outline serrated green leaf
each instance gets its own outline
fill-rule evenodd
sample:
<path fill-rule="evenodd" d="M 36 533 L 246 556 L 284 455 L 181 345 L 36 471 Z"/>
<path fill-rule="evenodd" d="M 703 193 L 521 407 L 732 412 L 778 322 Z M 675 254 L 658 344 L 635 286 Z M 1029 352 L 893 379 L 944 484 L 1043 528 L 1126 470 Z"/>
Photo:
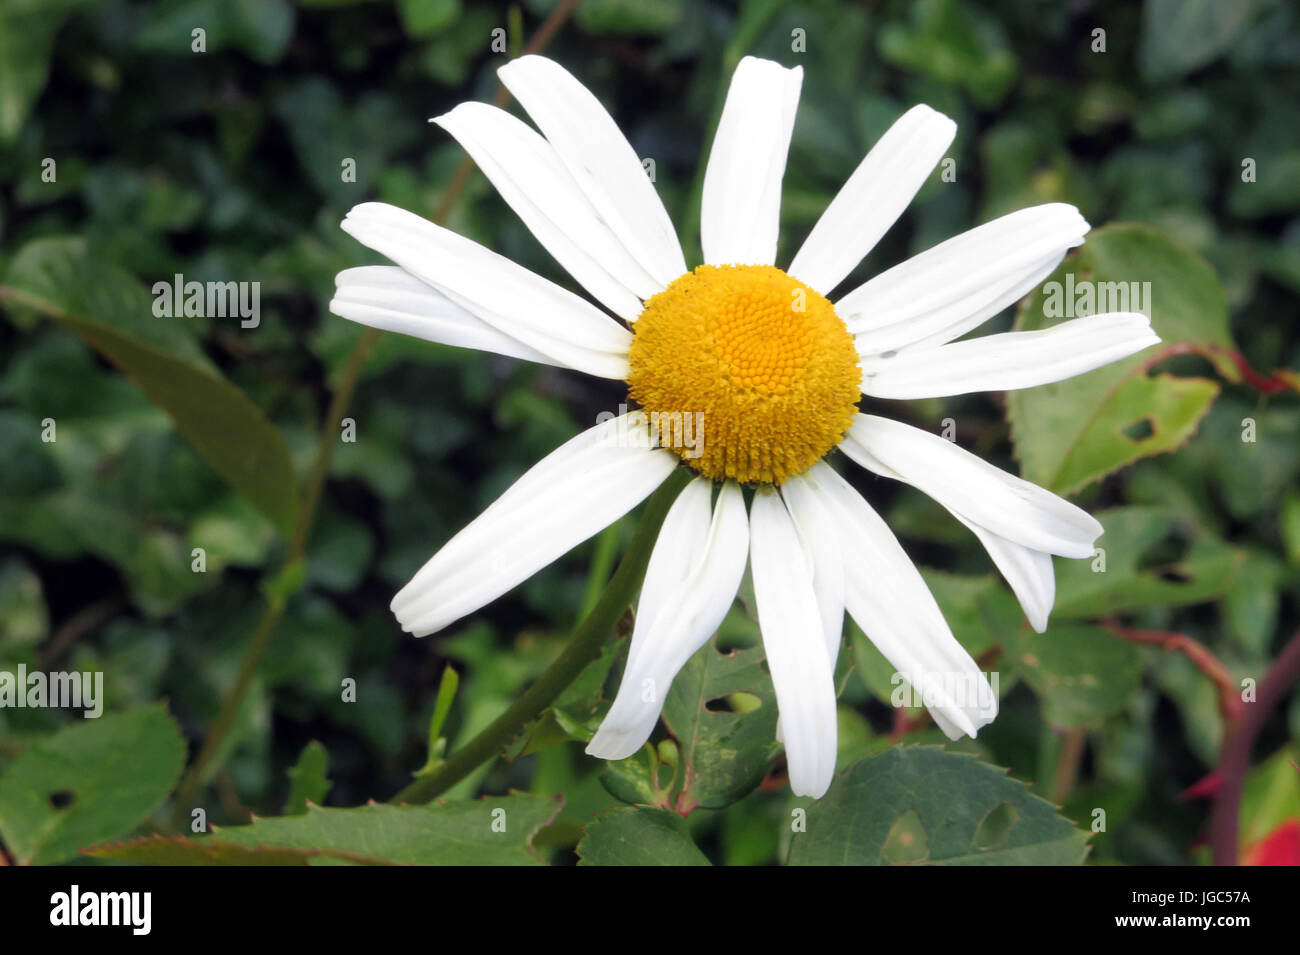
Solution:
<path fill-rule="evenodd" d="M 364 863 L 434 865 L 542 865 L 532 846 L 534 835 L 555 818 L 564 800 L 520 792 L 465 802 L 434 803 L 427 806 L 396 806 L 373 804 L 344 810 L 310 806 L 304 815 L 257 819 L 248 827 L 212 827 L 215 840 L 251 848 L 313 850 L 326 857 Z"/>
<path fill-rule="evenodd" d="M 1206 261 L 1145 225 L 1111 225 L 1090 234 L 1081 250 L 1067 258 L 1048 280 L 1020 305 L 1016 329 L 1037 330 L 1059 322 L 1045 314 L 1059 305 L 1066 316 L 1083 317 L 1089 306 L 1078 299 L 1084 287 L 1093 289 L 1092 312 L 1100 312 L 1097 301 L 1105 291 L 1110 311 L 1134 310 L 1131 283 L 1149 283 L 1151 322 L 1163 343 L 1134 356 L 1062 382 L 1007 393 L 1007 412 L 1023 477 L 1059 493 L 1069 494 L 1136 460 L 1175 449 L 1189 439 L 1219 392 L 1217 383 L 1204 379 L 1145 374 L 1146 365 L 1161 353 L 1192 349 L 1206 355 L 1225 378 L 1238 381 L 1240 374 L 1224 352 L 1236 350 L 1228 331 L 1226 293 Z M 1076 289 L 1073 303 L 1067 292 Z"/>
<path fill-rule="evenodd" d="M 83 854 L 96 859 L 156 866 L 288 866 L 309 864 L 311 859 L 323 854 L 315 850 L 280 848 L 250 848 L 209 838 L 195 839 L 183 836 L 164 836 L 156 834 L 119 842 L 99 845 L 81 850 Z"/>
<path fill-rule="evenodd" d="M 806 808 L 805 831 L 794 832 L 788 861 L 789 865 L 883 865 L 902 854 L 908 864 L 977 865 L 1073 865 L 1081 863 L 1087 851 L 1087 836 L 1021 782 L 971 755 L 947 751 L 937 746 L 897 747 L 862 760 L 836 778 L 827 794 Z M 923 841 L 925 854 L 916 858 L 907 849 Z"/>
<path fill-rule="evenodd" d="M 287 534 L 291 532 L 297 505 L 297 482 L 286 440 L 261 410 L 205 360 L 192 341 L 173 324 L 177 320 L 154 317 L 144 289 L 119 270 L 89 255 L 83 242 L 76 239 L 40 239 L 25 245 L 9 266 L 4 282 L 16 302 L 39 310 L 72 331 L 121 369 L 157 407 L 164 409 L 198 454 Z"/>
<path fill-rule="evenodd" d="M 682 816 L 667 810 L 642 807 L 612 809 L 587 826 L 576 850 L 581 866 L 707 866 L 711 863 L 693 842 Z"/>
<path fill-rule="evenodd" d="M 1102 551 L 1092 559 L 1056 561 L 1057 593 L 1052 620 L 1091 618 L 1150 607 L 1193 604 L 1217 598 L 1233 587 L 1245 555 L 1184 515 L 1168 508 L 1136 506 L 1107 510 L 1094 515 L 1105 529 L 1096 546 Z"/>
<path fill-rule="evenodd" d="M 73 856 L 79 848 L 127 834 L 149 816 L 166 798 L 184 765 L 185 745 L 178 729 L 162 703 L 125 713 L 80 721 L 30 746 L 0 777 L 0 834 L 19 863 L 54 864 Z"/>

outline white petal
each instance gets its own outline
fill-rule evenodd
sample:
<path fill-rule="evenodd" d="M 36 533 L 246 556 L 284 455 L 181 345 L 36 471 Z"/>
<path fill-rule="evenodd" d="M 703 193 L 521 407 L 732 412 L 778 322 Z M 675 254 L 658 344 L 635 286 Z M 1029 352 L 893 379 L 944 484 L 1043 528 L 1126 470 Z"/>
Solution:
<path fill-rule="evenodd" d="M 352 208 L 341 227 L 365 245 L 381 253 L 488 324 L 564 366 L 602 377 L 625 378 L 627 373 L 627 354 L 632 335 L 627 329 L 589 303 L 507 259 L 466 238 L 392 205 L 370 202 Z"/>
<path fill-rule="evenodd" d="M 807 473 L 810 483 L 834 516 L 841 535 L 841 549 L 849 557 L 845 562 L 846 608 L 865 634 L 922 698 L 937 723 L 952 739 L 961 734 L 972 736 L 997 715 L 997 701 L 987 681 L 970 655 L 956 640 L 925 582 L 883 520 L 847 482 L 822 461 Z"/>
<path fill-rule="evenodd" d="M 627 251 L 663 287 L 687 271 L 674 228 L 639 158 L 612 118 L 588 89 L 556 62 L 532 54 L 514 60 L 497 70 L 500 80 L 518 100 L 554 148 L 574 180 Z"/>
<path fill-rule="evenodd" d="M 772 61 L 745 56 L 733 74 L 708 161 L 703 186 L 701 213 L 701 243 L 707 264 L 772 265 L 775 260 L 778 240 L 781 188 L 802 80 L 802 67 L 787 69 Z"/>
<path fill-rule="evenodd" d="M 910 349 L 889 357 L 863 356 L 863 392 L 876 398 L 905 399 L 948 396 L 975 392 L 1013 390 L 1064 380 L 1119 360 L 1160 342 L 1145 315 L 1131 312 L 1105 314 L 1070 320 L 1047 329 L 996 334 L 923 349 Z"/>
<path fill-rule="evenodd" d="M 724 483 L 710 521 L 711 481 L 699 477 L 683 490 L 666 518 L 650 560 L 642 591 L 626 668 L 615 701 L 586 749 L 587 754 L 610 760 L 626 758 L 636 752 L 650 736 L 674 677 L 690 658 L 717 630 L 733 601 L 743 576 L 749 549 L 748 521 L 740 487 L 732 482 Z"/>
<path fill-rule="evenodd" d="M 977 536 L 1012 589 L 1034 630 L 1040 634 L 1046 630 L 1055 595 L 1055 581 L 1052 557 L 1049 553 L 1031 549 L 992 532 L 958 515 L 954 515 Z"/>
<path fill-rule="evenodd" d="M 336 292 L 328 307 L 332 313 L 364 325 L 452 346 L 482 350 L 542 363 L 557 364 L 554 360 L 510 337 L 459 306 L 435 289 L 396 266 L 367 266 L 343 270 L 336 277 Z"/>
<path fill-rule="evenodd" d="M 468 102 L 433 120 L 457 139 L 537 239 L 580 284 L 621 318 L 634 322 L 642 310 L 642 300 L 665 288 L 634 260 L 574 181 L 552 145 L 530 127 L 504 110 L 482 103 Z"/>
<path fill-rule="evenodd" d="M 1070 558 L 1092 557 L 1095 540 L 1104 530 L 1096 520 L 1081 509 L 1037 485 L 1007 473 L 941 437 L 892 419 L 859 414 L 839 448 L 856 462 L 874 472 L 915 486 L 958 516 L 1025 547 Z"/>
<path fill-rule="evenodd" d="M 831 514 L 822 503 L 803 474 L 787 481 L 781 488 L 781 492 L 799 533 L 806 553 L 810 557 L 813 573 L 813 585 L 817 600 L 829 659 L 833 671 L 842 643 L 844 608 L 844 569 L 839 537 Z"/>
<path fill-rule="evenodd" d="M 854 269 L 904 211 L 953 140 L 957 126 L 951 119 L 925 105 L 917 105 L 898 119 L 867 154 L 819 219 L 789 268 L 790 274 L 826 295 Z"/>
<path fill-rule="evenodd" d="M 777 699 L 792 789 L 795 794 L 819 798 L 827 791 L 834 774 L 837 745 L 836 702 L 832 667 L 826 653 L 817 601 L 813 588 L 811 561 L 804 552 L 797 529 L 779 494 L 770 488 L 760 488 L 754 495 L 751 514 L 751 565 L 760 630 Z"/>
<path fill-rule="evenodd" d="M 395 597 L 390 606 L 404 629 L 418 636 L 428 635 L 489 603 L 632 509 L 664 481 L 678 461 L 671 451 L 646 448 L 644 415 L 635 412 L 595 426 L 558 448 L 522 476 L 502 496 L 436 553 Z"/>
<path fill-rule="evenodd" d="M 941 344 L 961 336 L 1025 295 L 1054 270 L 1069 249 L 1081 244 L 1089 225 L 1072 205 L 1054 203 L 1017 211 L 954 237 L 874 277 L 836 303 L 836 310 L 856 339 L 861 354 L 876 354 L 920 343 Z"/>

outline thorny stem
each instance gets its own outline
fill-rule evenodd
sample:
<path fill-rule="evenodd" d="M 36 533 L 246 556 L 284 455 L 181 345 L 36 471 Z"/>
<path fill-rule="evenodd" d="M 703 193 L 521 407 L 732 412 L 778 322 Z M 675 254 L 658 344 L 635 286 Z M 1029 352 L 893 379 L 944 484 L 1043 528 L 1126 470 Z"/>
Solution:
<path fill-rule="evenodd" d="M 1169 651 L 1181 652 L 1216 685 L 1219 695 L 1219 708 L 1225 720 L 1230 721 L 1239 718 L 1243 706 L 1238 685 L 1227 669 L 1209 649 L 1199 642 L 1185 635 L 1175 632 L 1127 629 L 1111 624 L 1108 628 L 1116 635 L 1131 642 L 1153 645 Z"/>
<path fill-rule="evenodd" d="M 1254 743 L 1269 715 L 1300 677 L 1300 630 L 1282 650 L 1259 685 L 1255 702 L 1243 705 L 1239 717 L 1230 721 L 1226 730 L 1217 771 L 1220 779 L 1211 816 L 1209 838 L 1214 865 L 1239 865 L 1239 807 Z"/>
<path fill-rule="evenodd" d="M 641 582 L 660 527 L 672 502 L 691 477 L 689 469 L 678 467 L 649 499 L 627 551 L 592 611 L 581 621 L 561 654 L 523 694 L 492 723 L 449 757 L 428 775 L 419 778 L 393 797 L 392 803 L 423 804 L 443 793 L 470 774 L 475 768 L 501 754 L 508 744 L 567 688 L 586 666 L 598 657 L 602 647 L 610 638 Z"/>
<path fill-rule="evenodd" d="M 1112 624 L 1108 627 L 1121 638 L 1183 653 L 1214 682 L 1219 691 L 1220 707 L 1226 726 L 1217 769 L 1218 785 L 1211 817 L 1209 839 L 1214 865 L 1235 865 L 1239 864 L 1239 808 L 1254 743 L 1269 715 L 1300 677 L 1300 632 L 1296 633 L 1273 662 L 1257 689 L 1255 701 L 1248 704 L 1242 700 L 1239 687 L 1225 667 L 1210 650 L 1196 640 L 1179 633 L 1160 631 L 1128 630 Z"/>
<path fill-rule="evenodd" d="M 177 789 L 173 804 L 173 825 L 180 825 L 231 729 L 285 609 L 287 598 L 282 592 L 269 595 L 266 607 L 242 659 L 239 673 L 197 755 Z M 323 493 L 341 421 L 358 384 L 366 360 L 373 346 L 383 333 L 367 327 L 350 355 L 341 381 L 330 402 L 315 459 L 307 481 L 284 565 L 290 567 L 304 558 Z M 544 20 L 525 49 L 526 54 L 543 50 L 581 0 L 563 0 Z M 469 180 L 473 165 L 469 157 L 464 157 L 434 216 L 436 222 L 443 222 Z M 493 103 L 503 106 L 509 93 L 500 85 Z"/>

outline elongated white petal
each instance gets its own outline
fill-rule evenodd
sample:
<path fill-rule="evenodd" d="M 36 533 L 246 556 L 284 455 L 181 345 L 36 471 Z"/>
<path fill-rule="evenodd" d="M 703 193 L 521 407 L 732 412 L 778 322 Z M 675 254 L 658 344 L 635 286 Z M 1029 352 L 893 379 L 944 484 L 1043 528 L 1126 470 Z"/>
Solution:
<path fill-rule="evenodd" d="M 1095 539 L 1102 533 L 1102 526 L 1085 511 L 1041 487 L 1007 473 L 941 437 L 892 419 L 858 414 L 840 448 L 854 461 L 878 474 L 908 483 L 923 491 L 953 513 L 1015 543 L 1036 550 L 1073 558 L 1092 557 Z"/>
<path fill-rule="evenodd" d="M 557 449 L 523 475 L 502 496 L 436 553 L 395 597 L 390 606 L 403 628 L 419 637 L 432 633 L 489 603 L 629 511 L 664 481 L 678 460 L 664 449 L 649 449 L 635 439 L 645 428 L 642 413 L 634 412 L 590 428 Z"/>
<path fill-rule="evenodd" d="M 828 294 L 853 270 L 905 210 L 953 140 L 957 126 L 951 119 L 925 105 L 917 105 L 898 119 L 867 154 L 819 219 L 790 266 L 789 273 L 823 294 Z"/>
<path fill-rule="evenodd" d="M 920 343 L 942 344 L 963 335 L 1023 296 L 1051 272 L 1070 248 L 1080 245 L 1090 226 L 1072 205 L 1054 203 L 1017 211 L 956 236 L 874 277 L 839 301 L 835 307 L 864 354 L 876 354 Z"/>
<path fill-rule="evenodd" d="M 776 491 L 765 487 L 755 493 L 751 514 L 751 565 L 760 629 L 777 699 L 792 791 L 797 795 L 822 797 L 833 779 L 837 747 L 836 702 L 832 667 L 826 652 L 816 596 L 812 584 L 812 566 L 784 502 Z"/>
<path fill-rule="evenodd" d="M 939 726 L 953 739 L 962 734 L 973 736 L 997 715 L 997 700 L 982 672 L 966 650 L 957 642 L 925 582 L 883 520 L 847 482 L 822 461 L 807 472 L 808 481 L 835 517 L 845 555 L 845 608 L 877 648 L 924 701 Z"/>
<path fill-rule="evenodd" d="M 772 61 L 745 56 L 735 69 L 711 149 L 703 184 L 701 215 L 701 243 L 707 264 L 772 265 L 775 260 L 778 240 L 781 188 L 802 80 L 802 68 L 787 69 Z"/>
<path fill-rule="evenodd" d="M 626 250 L 663 287 L 687 271 L 678 238 L 667 213 L 638 157 L 610 115 L 588 89 L 556 62 L 530 54 L 514 60 L 497 70 L 500 80 L 518 100 L 553 147 L 573 179 Z"/>
<path fill-rule="evenodd" d="M 505 111 L 484 103 L 466 102 L 433 121 L 455 137 L 529 229 L 565 269 L 595 297 L 622 318 L 633 322 L 642 311 L 642 301 L 664 288 L 633 259 L 572 178 L 552 145 L 525 123 Z"/>
<path fill-rule="evenodd" d="M 996 334 L 923 349 L 909 349 L 890 357 L 863 356 L 863 392 L 876 398 L 911 399 L 1026 388 L 1067 379 L 1129 356 L 1161 341 L 1144 314 L 1132 312 L 1104 314 L 1070 320 L 1047 329 Z"/>
<path fill-rule="evenodd" d="M 748 521 L 740 488 L 735 483 L 724 483 L 710 521 L 711 481 L 699 477 L 683 490 L 666 518 L 647 569 L 626 668 L 615 701 L 585 751 L 590 755 L 615 761 L 635 753 L 649 738 L 673 679 L 690 657 L 711 638 L 724 618 L 739 588 L 749 551 Z"/>
<path fill-rule="evenodd" d="M 626 378 L 631 332 L 588 302 L 474 242 L 407 211 L 386 204 L 370 202 L 352 208 L 341 227 L 359 241 L 381 253 L 499 331 L 550 357 L 554 363 L 602 377 Z"/>
<path fill-rule="evenodd" d="M 805 552 L 810 557 L 813 573 L 813 586 L 817 599 L 829 661 L 833 671 L 842 645 L 844 606 L 844 567 L 838 532 L 831 514 L 819 499 L 803 474 L 787 481 L 781 488 L 781 492 L 799 533 Z"/>
<path fill-rule="evenodd" d="M 364 325 L 452 346 L 482 350 L 541 363 L 559 364 L 554 360 L 493 327 L 452 301 L 440 292 L 397 266 L 367 266 L 343 270 L 336 277 L 336 292 L 328 307 L 332 313 Z"/>
<path fill-rule="evenodd" d="M 994 533 L 958 515 L 954 515 L 977 536 L 1011 588 L 1035 631 L 1042 634 L 1046 629 L 1055 594 L 1055 582 L 1052 556 L 1048 553 L 1029 548 Z"/>

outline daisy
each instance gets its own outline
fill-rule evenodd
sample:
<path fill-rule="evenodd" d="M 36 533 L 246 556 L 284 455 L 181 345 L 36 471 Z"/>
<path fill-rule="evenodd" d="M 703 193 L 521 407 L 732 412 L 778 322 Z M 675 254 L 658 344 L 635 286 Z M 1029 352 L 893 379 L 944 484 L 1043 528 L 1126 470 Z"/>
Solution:
<path fill-rule="evenodd" d="M 369 326 L 625 381 L 636 410 L 597 424 L 545 457 L 429 560 L 391 602 L 400 626 L 418 637 L 433 633 L 482 607 L 633 509 L 682 464 L 698 473 L 673 502 L 651 553 L 620 690 L 586 752 L 605 759 L 625 759 L 648 741 L 672 679 L 722 622 L 749 566 L 794 794 L 820 797 L 833 779 L 836 756 L 835 666 L 846 611 L 911 686 L 948 737 L 972 736 L 996 715 L 997 702 L 977 664 L 956 639 L 918 571 L 878 513 L 824 460 L 835 448 L 877 475 L 911 484 L 935 499 L 979 538 L 1037 631 L 1043 631 L 1055 596 L 1052 557 L 1090 558 L 1102 526 L 1074 504 L 990 465 L 944 438 L 858 408 L 861 399 L 910 399 L 1022 388 L 1063 380 L 1132 354 L 1159 341 L 1142 313 L 1115 313 L 1068 320 L 1046 330 L 960 339 L 1042 282 L 1090 228 L 1073 206 L 1049 203 L 1007 215 L 935 246 L 834 299 L 829 298 L 904 210 L 954 139 L 955 123 L 923 104 L 903 114 L 864 158 L 784 271 L 775 266 L 781 186 L 803 72 L 753 57 L 742 59 L 732 78 L 705 173 L 701 217 L 703 265 L 689 271 L 671 222 L 636 153 L 596 98 L 561 66 L 540 56 L 524 56 L 499 69 L 499 76 L 538 128 L 488 104 L 467 102 L 433 121 L 455 137 L 543 246 L 608 312 L 460 235 L 388 204 L 362 203 L 348 213 L 342 229 L 397 264 L 341 271 L 331 312 Z M 633 440 L 659 419 L 677 422 L 685 415 L 703 426 L 696 442 Z"/>

